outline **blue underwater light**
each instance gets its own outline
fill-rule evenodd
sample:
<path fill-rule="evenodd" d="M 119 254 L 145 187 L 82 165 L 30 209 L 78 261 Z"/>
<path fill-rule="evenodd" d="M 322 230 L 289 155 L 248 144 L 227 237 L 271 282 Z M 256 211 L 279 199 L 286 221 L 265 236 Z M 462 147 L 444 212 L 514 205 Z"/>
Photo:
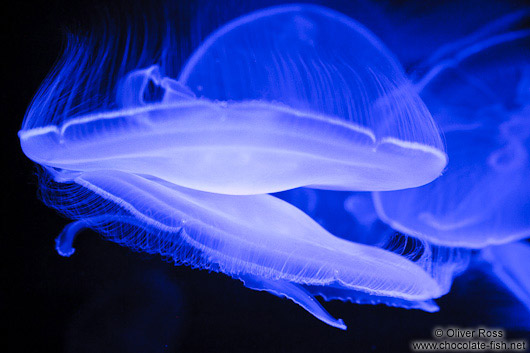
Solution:
<path fill-rule="evenodd" d="M 71 36 L 61 60 L 41 88 L 27 112 L 19 136 L 23 153 L 41 167 L 39 178 L 44 202 L 73 220 L 56 239 L 59 254 L 72 256 L 75 235 L 87 227 L 118 243 L 140 251 L 163 255 L 180 265 L 220 272 L 241 281 L 248 287 L 291 299 L 317 318 L 334 327 L 346 329 L 344 322 L 331 316 L 314 296 L 363 304 L 382 304 L 431 312 L 440 310 L 434 300 L 449 292 L 453 280 L 477 257 L 528 307 L 527 244 L 519 242 L 530 234 L 530 30 L 512 28 L 514 23 L 529 17 L 527 11 L 487 26 L 478 32 L 438 51 L 422 64 L 423 73 L 407 76 L 398 59 L 371 31 L 346 15 L 318 5 L 295 4 L 262 9 L 237 18 L 215 30 L 190 55 L 177 76 L 167 55 L 175 50 L 169 20 L 165 32 L 141 38 L 129 32 L 123 45 L 117 45 L 115 36 L 105 35 L 106 42 L 95 38 Z M 516 252 L 517 262 L 508 258 Z"/>

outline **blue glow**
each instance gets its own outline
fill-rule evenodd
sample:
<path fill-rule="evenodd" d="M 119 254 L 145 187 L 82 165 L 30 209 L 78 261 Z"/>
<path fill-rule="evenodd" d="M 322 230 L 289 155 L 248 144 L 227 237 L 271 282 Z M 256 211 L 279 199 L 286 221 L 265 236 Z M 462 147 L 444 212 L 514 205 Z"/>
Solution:
<path fill-rule="evenodd" d="M 177 80 L 163 76 L 158 65 L 132 71 L 121 79 L 117 89 L 115 109 L 78 115 L 76 106 L 61 107 L 60 116 L 53 105 L 36 102 L 30 111 L 19 135 L 25 155 L 42 165 L 72 171 L 90 171 L 109 168 L 137 174 L 148 174 L 192 189 L 229 194 L 253 194 L 273 192 L 304 186 L 343 190 L 392 190 L 422 185 L 439 176 L 447 161 L 438 131 L 429 113 L 395 60 L 379 40 L 357 22 L 333 11 L 320 7 L 299 5 L 278 7 L 255 12 L 227 24 L 208 37 L 191 56 Z M 73 79 L 86 47 L 73 43 L 67 52 L 61 70 L 40 100 L 64 100 L 60 86 Z M 160 99 L 154 103 L 145 100 L 151 86 L 160 90 Z M 86 78 L 87 84 L 104 78 L 95 76 Z"/>
<path fill-rule="evenodd" d="M 405 258 L 379 248 L 352 242 L 335 237 L 294 206 L 270 195 L 252 195 L 242 196 L 215 194 L 184 188 L 158 179 L 154 180 L 119 171 L 103 170 L 83 173 L 70 184 L 58 184 L 49 180 L 47 202 L 72 218 L 80 220 L 68 226 L 58 238 L 57 247 L 61 254 L 68 255 L 73 253 L 72 243 L 76 233 L 83 227 L 92 228 L 114 241 L 135 249 L 167 256 L 179 264 L 221 272 L 241 280 L 251 288 L 269 291 L 291 299 L 325 322 L 334 326 L 345 328 L 342 322 L 333 318 L 322 309 L 311 293 L 322 292 L 329 296 L 360 302 L 381 302 L 390 305 L 421 308 L 431 311 L 436 310 L 435 304 L 426 301 L 443 294 L 438 284 L 420 267 Z"/>
<path fill-rule="evenodd" d="M 446 53 L 417 83 L 418 90 L 444 133 L 450 161 L 442 176 L 430 184 L 418 188 L 374 194 L 379 216 L 394 228 L 441 245 L 479 248 L 492 244 L 502 244 L 530 236 L 530 185 L 527 180 L 530 173 L 530 30 L 514 31 L 507 31 L 479 41 L 463 47 L 457 46 L 451 55 Z"/>
<path fill-rule="evenodd" d="M 481 257 L 491 265 L 491 274 L 498 278 L 502 283 L 526 308 L 530 314 L 530 273 L 527 271 L 530 266 L 530 244 L 523 242 L 515 242 L 498 246 L 494 246 L 486 248 L 481 251 Z"/>
<path fill-rule="evenodd" d="M 339 237 L 354 242 L 374 246 L 394 253 L 412 262 L 430 275 L 436 282 L 441 293 L 445 294 L 449 292 L 454 278 L 466 270 L 470 262 L 472 253 L 469 249 L 453 247 L 438 246 L 421 239 L 397 232 L 378 219 L 370 193 L 358 192 L 344 192 L 304 189 L 296 189 L 277 194 L 281 198 L 296 206 L 308 214 L 327 230 Z"/>
<path fill-rule="evenodd" d="M 171 35 L 171 21 L 166 19 L 155 34 L 133 26 L 122 43 L 111 29 L 101 37 L 70 38 L 64 55 L 29 107 L 19 137 L 24 154 L 40 166 L 40 185 L 43 202 L 73 220 L 56 239 L 56 249 L 62 256 L 72 256 L 76 234 L 85 227 L 96 231 L 110 240 L 139 251 L 159 254 L 180 265 L 224 273 L 250 288 L 290 299 L 327 324 L 345 330 L 345 322 L 330 315 L 315 298 L 387 305 L 430 312 L 440 310 L 434 300 L 449 292 L 454 278 L 467 268 L 473 248 L 522 238 L 528 235 L 530 187 L 524 183 L 528 170 L 530 79 L 527 52 L 522 51 L 529 38 L 527 31 L 496 33 L 521 17 L 508 17 L 466 39 L 441 48 L 427 62 L 432 69 L 412 84 L 396 58 L 376 36 L 355 20 L 333 10 L 313 5 L 286 5 L 256 11 L 233 20 L 214 31 L 179 65 L 174 57 L 179 45 Z M 438 125 L 443 133 L 451 161 L 443 175 L 448 159 Z M 515 293 L 524 289 L 507 284 Z"/>

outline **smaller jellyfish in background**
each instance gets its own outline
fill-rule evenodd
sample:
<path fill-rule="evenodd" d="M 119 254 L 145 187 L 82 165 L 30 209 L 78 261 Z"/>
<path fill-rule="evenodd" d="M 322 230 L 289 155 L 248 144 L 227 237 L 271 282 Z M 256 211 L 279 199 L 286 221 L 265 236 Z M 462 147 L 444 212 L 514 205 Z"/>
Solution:
<path fill-rule="evenodd" d="M 479 41 L 448 55 L 416 83 L 421 96 L 428 106 L 444 134 L 450 161 L 442 176 L 430 184 L 415 189 L 375 193 L 374 198 L 377 211 L 382 220 L 398 230 L 440 245 L 479 248 L 493 244 L 502 244 L 530 236 L 530 185 L 527 180 L 530 170 L 530 29 L 506 32 Z"/>
<path fill-rule="evenodd" d="M 427 241 L 397 232 L 378 219 L 370 194 L 361 192 L 344 192 L 323 190 L 295 189 L 276 194 L 280 198 L 303 210 L 308 209 L 308 198 L 311 205 L 309 215 L 317 221 L 321 226 L 334 235 L 351 242 L 369 245 L 394 253 L 410 261 L 427 273 L 437 284 L 442 295 L 448 293 L 455 278 L 460 275 L 467 269 L 472 257 L 470 249 L 439 246 L 431 244 Z M 432 301 L 430 306 L 409 306 L 412 303 L 391 301 L 376 301 L 374 297 L 369 303 L 383 303 L 387 305 L 421 309 L 427 311 L 439 310 Z M 323 288 L 324 297 L 331 294 L 330 288 Z M 312 198 L 305 197 L 307 191 L 311 191 Z M 357 302 L 364 303 L 358 299 L 361 295 L 357 294 Z"/>
<path fill-rule="evenodd" d="M 446 157 L 439 133 L 430 114 L 393 56 L 375 36 L 357 22 L 335 11 L 313 5 L 288 5 L 257 11 L 232 21 L 215 31 L 192 53 L 177 79 L 166 76 L 168 68 L 154 61 L 140 69 L 139 64 L 125 65 L 136 68 L 122 75 L 123 68 L 110 69 L 120 80 L 115 89 L 109 89 L 96 64 L 127 61 L 126 53 L 121 58 L 111 51 L 113 46 L 100 49 L 94 63 L 81 54 L 91 50 L 90 43 L 72 41 L 56 74 L 47 81 L 28 113 L 19 135 L 24 153 L 34 161 L 55 171 L 56 178 L 68 179 L 76 172 L 110 169 L 156 177 L 185 187 L 211 192 L 242 195 L 276 192 L 303 186 L 337 190 L 393 190 L 423 185 L 438 177 L 446 164 Z M 83 89 L 88 84 L 103 87 L 89 98 Z M 115 102 L 102 107 L 96 102 L 101 96 L 108 102 L 112 94 L 116 95 Z M 164 54 L 176 48 L 163 48 Z"/>
<path fill-rule="evenodd" d="M 395 190 L 425 185 L 439 176 L 448 161 L 439 131 L 423 101 L 392 54 L 371 32 L 350 18 L 326 8 L 309 5 L 289 5 L 265 9 L 240 17 L 219 28 L 197 47 L 184 66 L 173 67 L 167 55 L 177 47 L 165 36 L 154 46 L 147 37 L 137 42 L 136 32 L 128 33 L 125 43 L 114 43 L 121 37 L 107 32 L 105 40 L 72 38 L 59 66 L 45 83 L 29 109 L 19 135 L 24 153 L 43 168 L 40 181 L 43 201 L 74 220 L 57 238 L 57 250 L 66 257 L 74 253 L 73 240 L 80 229 L 91 228 L 113 241 L 140 251 L 160 254 L 180 265 L 220 272 L 244 282 L 245 286 L 291 299 L 319 319 L 332 326 L 345 329 L 344 322 L 331 316 L 314 297 L 420 309 L 431 312 L 439 310 L 433 300 L 447 293 L 454 277 L 467 266 L 469 250 L 436 245 L 407 235 L 398 234 L 377 220 L 367 196 L 350 192 Z M 505 154 L 491 157 L 493 165 L 512 165 L 509 153 L 524 144 L 526 120 L 515 116 L 510 122 L 502 121 L 499 134 L 510 147 Z M 410 207 L 404 201 L 394 207 Z M 178 77 L 168 73 L 180 70 Z"/>
<path fill-rule="evenodd" d="M 455 40 L 446 40 L 445 44 L 439 46 L 434 52 L 427 52 L 428 56 L 424 58 L 410 69 L 414 70 L 410 73 L 414 78 L 422 80 L 417 84 L 421 87 L 423 83 L 429 82 L 429 76 L 435 74 L 446 65 L 438 65 L 441 63 L 451 65 L 451 63 L 458 55 L 455 56 L 459 51 L 465 55 L 466 50 L 473 47 L 473 45 L 487 39 L 506 32 L 524 29 L 528 26 L 525 22 L 530 13 L 530 9 L 522 9 L 515 11 L 508 6 L 499 11 L 491 12 L 485 16 L 490 18 L 491 22 L 485 21 L 479 21 L 486 25 L 481 27 L 477 26 L 473 21 L 468 22 L 465 26 L 473 26 L 473 29 L 465 32 L 472 32 L 468 35 L 460 36 Z M 429 72 L 429 75 L 425 75 L 425 71 Z M 421 71 L 424 74 L 422 78 Z"/>
<path fill-rule="evenodd" d="M 386 27 L 379 28 L 378 23 L 373 23 L 373 19 L 367 18 L 363 23 L 373 30 L 399 59 L 406 71 L 416 77 L 416 73 L 422 73 L 449 55 L 478 41 L 492 36 L 508 29 L 516 29 L 528 11 L 520 6 L 517 1 L 494 1 L 474 0 L 461 1 L 455 0 L 435 0 L 428 3 L 420 1 L 409 1 L 405 2 L 397 1 L 375 2 L 375 8 L 371 10 L 379 13 L 379 22 L 385 23 Z M 455 16 L 459 17 L 464 16 L 466 21 L 456 20 Z"/>
<path fill-rule="evenodd" d="M 344 239 L 371 245 L 378 245 L 383 237 L 384 239 L 387 231 L 392 231 L 388 226 L 378 221 L 377 215 L 374 209 L 371 194 L 366 192 L 353 192 L 322 190 L 305 188 L 298 188 L 274 194 L 277 197 L 297 207 L 312 218 L 325 229 L 334 235 Z"/>
<path fill-rule="evenodd" d="M 307 5 L 288 5 L 257 11 L 232 21 L 211 34 L 192 54 L 177 80 L 167 76 L 169 61 L 163 56 L 175 48 L 164 36 L 159 44 L 136 42 L 136 32 L 129 33 L 124 44 L 115 45 L 120 36 L 106 33 L 103 43 L 93 38 L 71 40 L 62 61 L 38 93 L 27 114 L 19 135 L 24 153 L 43 167 L 40 183 L 43 201 L 74 220 L 57 238 L 57 249 L 62 255 L 72 255 L 75 235 L 84 227 L 95 230 L 109 239 L 137 250 L 161 254 L 177 263 L 224 273 L 243 282 L 247 287 L 287 297 L 327 324 L 344 329 L 344 323 L 328 314 L 314 296 L 365 303 L 378 303 L 434 311 L 438 309 L 432 300 L 446 292 L 427 270 L 407 258 L 381 248 L 337 238 L 296 207 L 266 193 L 303 186 L 335 190 L 389 190 L 422 185 L 437 177 L 446 164 L 446 155 L 432 117 L 391 54 L 367 29 L 344 15 L 322 7 Z M 122 53 L 111 51 L 122 47 Z"/>
<path fill-rule="evenodd" d="M 379 219 L 375 210 L 372 199 L 371 194 L 358 192 L 356 193 L 351 193 L 344 201 L 343 205 L 344 209 L 354 217 L 357 223 L 361 226 L 365 228 L 371 228 Z"/>

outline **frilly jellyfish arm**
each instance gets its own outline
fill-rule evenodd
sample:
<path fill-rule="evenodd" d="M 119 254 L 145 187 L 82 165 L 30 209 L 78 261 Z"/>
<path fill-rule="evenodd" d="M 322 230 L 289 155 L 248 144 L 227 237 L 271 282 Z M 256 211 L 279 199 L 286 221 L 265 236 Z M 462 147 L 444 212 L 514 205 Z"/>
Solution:
<path fill-rule="evenodd" d="M 265 278 L 252 276 L 248 275 L 241 278 L 246 287 L 256 290 L 269 292 L 280 297 L 286 297 L 302 307 L 309 312 L 322 321 L 331 326 L 345 330 L 347 327 L 342 319 L 335 319 L 324 309 L 315 297 L 301 286 L 287 281 L 273 280 L 269 280 Z"/>
<path fill-rule="evenodd" d="M 64 227 L 62 231 L 56 239 L 56 249 L 58 253 L 62 256 L 68 257 L 75 253 L 75 249 L 73 243 L 76 236 L 80 231 L 88 227 L 88 226 L 83 220 L 79 220 L 71 223 Z"/>
<path fill-rule="evenodd" d="M 491 271 L 518 300 L 525 305 L 530 313 L 530 273 L 528 270 L 530 267 L 530 244 L 523 242 L 518 242 L 499 246 L 494 246 L 486 248 L 481 251 L 481 257 L 491 265 Z"/>
<path fill-rule="evenodd" d="M 413 189 L 378 193 L 374 193 L 375 207 L 381 219 L 399 231 L 426 239 L 440 245 L 476 248 L 507 243 L 528 237 L 530 233 L 530 187 L 527 180 L 530 172 L 530 109 L 530 30 L 520 30 L 499 35 L 474 44 L 458 53 L 450 65 L 443 64 L 441 70 L 422 88 L 421 93 L 445 133 L 450 163 L 442 176 L 428 185 Z"/>
<path fill-rule="evenodd" d="M 311 292 L 299 286 L 335 287 L 349 301 L 357 291 L 369 296 L 381 297 L 380 303 L 425 309 L 424 305 L 410 303 L 427 301 L 443 294 L 435 281 L 423 269 L 403 257 L 378 248 L 350 242 L 331 235 L 305 214 L 289 204 L 269 195 L 234 196 L 208 193 L 184 188 L 159 180 L 151 180 L 131 174 L 115 171 L 99 171 L 80 174 L 69 188 L 70 199 L 48 198 L 48 202 L 72 218 L 82 220 L 85 225 L 103 234 L 109 239 L 136 249 L 169 257 L 179 264 L 221 272 L 248 283 L 251 288 L 265 290 L 291 299 L 323 321 L 341 327 L 341 323 L 329 316 L 312 296 Z M 58 249 L 71 249 L 72 233 L 70 237 L 59 238 Z"/>
<path fill-rule="evenodd" d="M 416 301 L 410 301 L 400 298 L 380 296 L 361 291 L 354 290 L 332 285 L 321 286 L 309 285 L 300 285 L 286 281 L 278 280 L 269 280 L 264 278 L 247 275 L 240 278 L 248 288 L 261 291 L 266 291 L 280 297 L 286 297 L 296 303 L 328 325 L 342 329 L 347 329 L 342 319 L 335 319 L 324 309 L 314 296 L 319 296 L 327 301 L 334 300 L 349 301 L 358 304 L 368 304 L 372 305 L 381 304 L 408 309 L 417 309 L 429 312 L 437 312 L 439 308 L 434 300 Z"/>
<path fill-rule="evenodd" d="M 340 190 L 393 190 L 422 185 L 438 177 L 446 163 L 446 155 L 437 129 L 427 109 L 404 75 L 399 65 L 377 38 L 355 21 L 331 10 L 309 5 L 293 5 L 265 9 L 240 18 L 215 31 L 193 54 L 177 80 L 164 76 L 167 68 L 150 65 L 119 76 L 125 67 L 137 67 L 139 63 L 129 63 L 125 53 L 122 61 L 128 64 L 113 71 L 119 78 L 116 88 L 93 96 L 77 93 L 108 81 L 94 67 L 108 65 L 115 56 L 109 44 L 108 53 L 97 52 L 93 67 L 79 54 L 94 51 L 93 44 L 71 44 L 59 66 L 38 95 L 19 134 L 24 153 L 34 161 L 49 168 L 81 172 L 108 169 L 153 176 L 188 188 L 226 194 L 253 194 L 274 192 L 302 186 Z M 93 104 L 103 94 L 104 104 Z M 94 105 L 99 109 L 81 109 L 88 104 Z M 111 92 L 117 96 L 111 105 Z"/>
<path fill-rule="evenodd" d="M 327 301 L 334 300 L 348 301 L 357 304 L 365 304 L 374 305 L 383 304 L 392 307 L 397 307 L 407 309 L 417 309 L 432 313 L 440 310 L 434 300 L 416 301 L 411 301 L 403 299 L 383 296 L 378 296 L 364 292 L 352 290 L 344 290 L 344 289 L 332 286 L 315 286 L 307 285 L 303 288 L 313 295 L 319 296 L 323 298 Z"/>

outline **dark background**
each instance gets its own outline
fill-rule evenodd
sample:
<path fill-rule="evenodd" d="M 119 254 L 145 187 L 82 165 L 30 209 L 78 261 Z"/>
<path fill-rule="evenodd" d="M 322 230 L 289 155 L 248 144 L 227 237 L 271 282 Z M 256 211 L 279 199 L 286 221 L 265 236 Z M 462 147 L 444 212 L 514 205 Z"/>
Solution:
<path fill-rule="evenodd" d="M 76 240 L 76 253 L 70 258 L 61 257 L 54 251 L 54 239 L 68 221 L 38 201 L 36 168 L 21 152 L 16 134 L 32 97 L 58 57 L 63 43 L 63 29 L 90 15 L 94 9 L 107 5 L 102 1 L 50 1 L 13 2 L 11 9 L 4 9 L 3 34 L 2 116 L 5 135 L 2 139 L 5 162 L 4 177 L 1 247 L 2 252 L 1 311 L 2 329 L 0 352 L 303 352 L 407 352 L 410 339 L 430 339 L 433 327 L 453 325 L 464 327 L 500 325 L 500 308 L 518 306 L 501 288 L 487 284 L 491 280 L 477 271 L 457 280 L 451 293 L 438 301 L 442 311 L 432 314 L 419 311 L 337 302 L 323 303 L 333 316 L 344 318 L 349 330 L 343 331 L 327 326 L 290 301 L 247 289 L 239 282 L 220 274 L 174 266 L 159 257 L 138 253 L 104 240 L 96 233 L 84 230 Z M 447 29 L 448 37 L 457 37 L 460 29 L 475 18 L 481 21 L 495 15 L 500 2 L 482 2 L 481 8 L 461 5 L 442 15 L 453 20 Z M 385 33 L 382 26 L 375 25 L 374 31 L 408 64 L 413 62 L 394 36 Z M 423 33 L 417 44 L 420 51 L 442 40 Z M 384 2 L 385 7 L 398 13 L 411 5 L 404 2 Z M 431 10 L 418 5 L 407 13 L 423 18 Z M 508 11 L 523 6 L 522 2 L 504 2 L 501 10 Z M 512 338 L 522 338 L 525 334 L 514 329 L 510 334 Z M 370 18 L 371 14 L 358 10 L 362 18 Z M 397 16 L 394 23 L 405 26 Z"/>

